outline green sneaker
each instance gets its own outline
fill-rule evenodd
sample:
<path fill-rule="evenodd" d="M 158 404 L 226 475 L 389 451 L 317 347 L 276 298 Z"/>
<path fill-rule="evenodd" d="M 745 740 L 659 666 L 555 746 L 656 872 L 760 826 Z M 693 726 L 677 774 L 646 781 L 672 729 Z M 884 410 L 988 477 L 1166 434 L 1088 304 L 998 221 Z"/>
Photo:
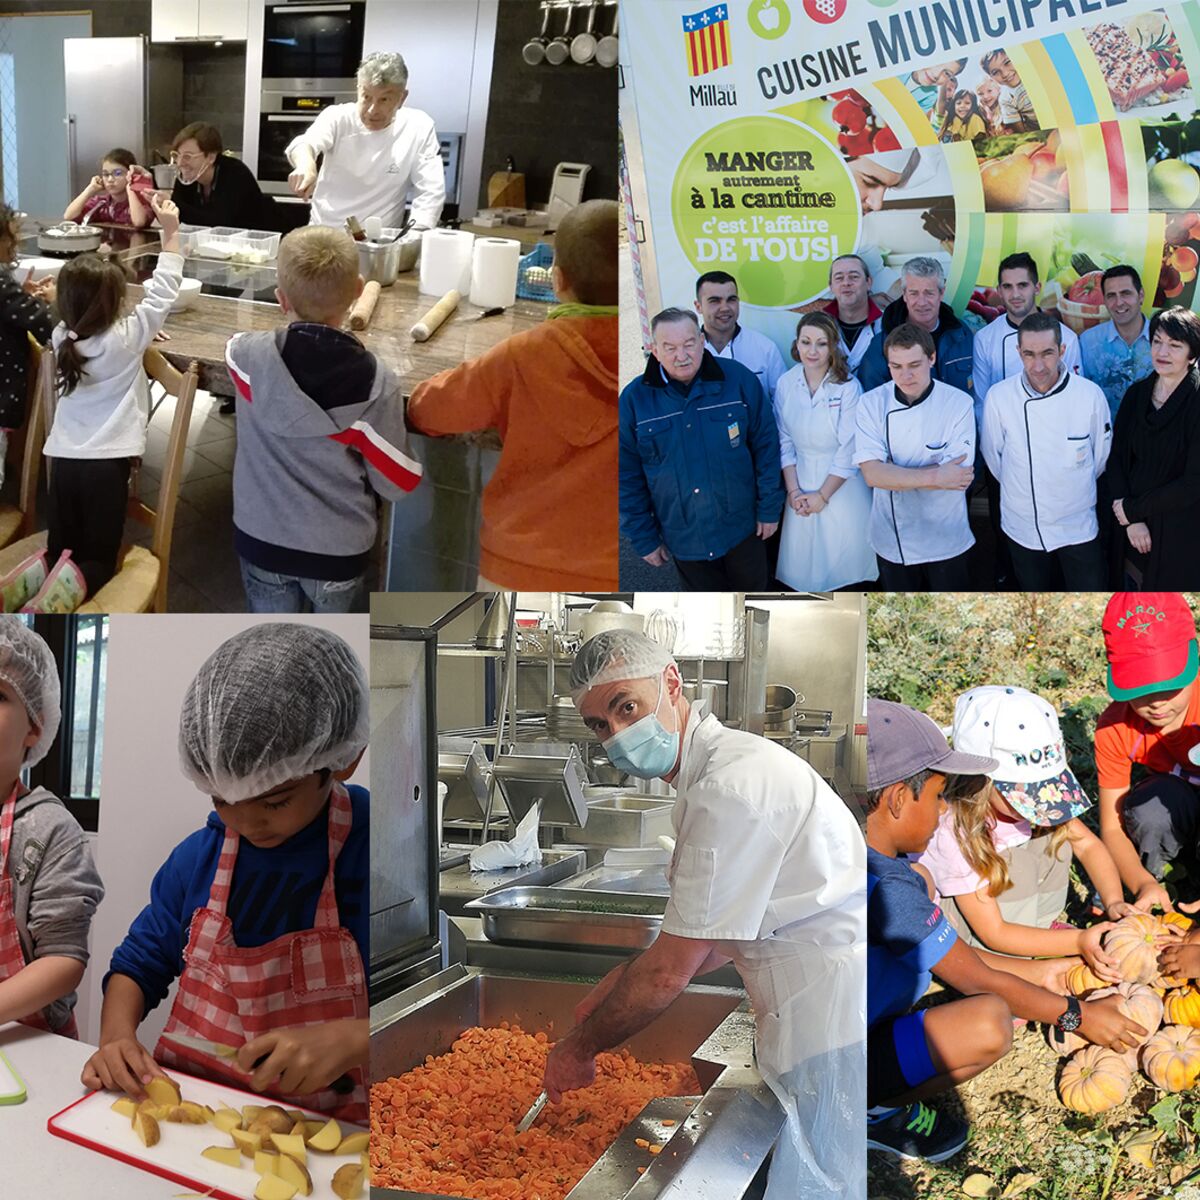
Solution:
<path fill-rule="evenodd" d="M 942 1114 L 920 1102 L 916 1102 L 873 1124 L 868 1125 L 867 1148 L 881 1151 L 902 1159 L 919 1159 L 933 1163 L 939 1163 L 952 1157 L 964 1148 L 968 1139 L 969 1126 L 964 1122 Z"/>

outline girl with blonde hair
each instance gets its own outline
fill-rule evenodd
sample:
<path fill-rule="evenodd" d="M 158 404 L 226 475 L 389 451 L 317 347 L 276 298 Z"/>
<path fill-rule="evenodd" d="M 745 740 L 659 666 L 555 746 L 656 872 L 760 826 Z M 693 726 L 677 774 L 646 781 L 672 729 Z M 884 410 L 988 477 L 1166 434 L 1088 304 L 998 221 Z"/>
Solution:
<path fill-rule="evenodd" d="M 1125 899 L 1118 870 L 1102 840 L 1079 819 L 1092 806 L 1069 767 L 1057 716 L 1051 703 L 1021 687 L 981 686 L 964 693 L 956 702 L 952 738 L 956 750 L 992 757 L 1001 764 L 989 779 L 980 778 L 954 795 L 919 863 L 932 878 L 948 920 L 970 945 L 1024 958 L 1080 954 L 1095 974 L 1114 983 L 1121 979 L 1114 960 L 1104 953 L 1101 942 L 1112 922 L 1137 911 Z M 1077 857 L 1103 904 L 1107 920 L 1083 930 L 1057 920 L 1065 905 L 1072 857 Z"/>

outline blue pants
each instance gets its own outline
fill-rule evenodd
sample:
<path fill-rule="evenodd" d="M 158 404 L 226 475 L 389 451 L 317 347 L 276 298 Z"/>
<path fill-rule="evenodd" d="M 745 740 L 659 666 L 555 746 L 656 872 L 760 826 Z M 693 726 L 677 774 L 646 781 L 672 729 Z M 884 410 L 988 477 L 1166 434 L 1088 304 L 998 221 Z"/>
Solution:
<path fill-rule="evenodd" d="M 366 574 L 347 581 L 318 580 L 280 574 L 260 568 L 240 558 L 242 576 L 249 611 L 253 613 L 343 613 L 366 612 L 368 608 L 368 587 Z"/>
<path fill-rule="evenodd" d="M 1130 790 L 1124 802 L 1123 823 L 1127 833 L 1137 848 L 1144 867 L 1160 881 L 1168 862 L 1182 860 L 1192 873 L 1197 863 L 1197 839 L 1200 832 L 1200 799 L 1195 788 L 1182 778 L 1167 774 L 1154 774 L 1143 780 Z"/>

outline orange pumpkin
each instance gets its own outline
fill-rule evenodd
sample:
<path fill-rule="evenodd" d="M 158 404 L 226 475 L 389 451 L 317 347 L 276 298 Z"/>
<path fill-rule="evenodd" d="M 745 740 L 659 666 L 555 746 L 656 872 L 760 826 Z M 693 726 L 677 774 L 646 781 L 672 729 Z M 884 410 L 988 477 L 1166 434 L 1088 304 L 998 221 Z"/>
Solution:
<path fill-rule="evenodd" d="M 1158 954 L 1157 939 L 1161 936 L 1162 930 L 1157 917 L 1140 914 L 1121 919 L 1104 937 L 1104 950 L 1116 960 L 1123 979 L 1128 982 L 1147 984 L 1155 983 L 1159 975 L 1157 960 Z"/>
<path fill-rule="evenodd" d="M 1146 1035 L 1138 1045 L 1142 1044 L 1157 1031 L 1163 1020 L 1163 1001 L 1150 986 L 1128 983 L 1123 983 L 1115 987 L 1109 986 L 1091 991 L 1087 999 L 1094 1000 L 1118 993 L 1122 998 L 1119 1007 L 1120 1011 L 1147 1030 Z M 1053 1026 L 1049 1026 L 1047 1032 L 1048 1044 L 1059 1054 L 1072 1054 L 1090 1043 L 1077 1034 L 1060 1032 Z"/>
<path fill-rule="evenodd" d="M 1094 974 L 1086 962 L 1081 962 L 1069 970 L 1066 976 L 1066 985 L 1075 996 L 1082 996 L 1094 990 L 1109 986 L 1107 982 Z"/>
<path fill-rule="evenodd" d="M 1086 1114 L 1103 1112 L 1121 1103 L 1128 1093 L 1132 1078 L 1130 1066 L 1119 1054 L 1098 1045 L 1089 1045 L 1072 1056 L 1063 1067 L 1059 1082 L 1059 1093 L 1063 1104 L 1074 1111 Z"/>
<path fill-rule="evenodd" d="M 1164 1003 L 1165 1020 L 1171 1024 L 1200 1028 L 1200 992 L 1190 985 L 1168 993 Z"/>
<path fill-rule="evenodd" d="M 1187 1026 L 1167 1025 L 1147 1041 L 1141 1052 L 1142 1068 L 1147 1077 L 1160 1089 L 1177 1092 L 1193 1087 L 1200 1072 L 1200 1031 Z"/>

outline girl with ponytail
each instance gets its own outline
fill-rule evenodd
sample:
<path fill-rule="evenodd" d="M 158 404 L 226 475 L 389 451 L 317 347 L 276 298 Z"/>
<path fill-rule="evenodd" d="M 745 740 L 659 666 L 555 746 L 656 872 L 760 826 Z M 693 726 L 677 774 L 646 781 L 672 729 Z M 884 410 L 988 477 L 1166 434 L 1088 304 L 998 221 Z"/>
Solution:
<path fill-rule="evenodd" d="M 183 265 L 178 239 L 179 213 L 172 201 L 152 198 L 150 202 L 161 225 L 163 246 L 153 276 L 144 286 L 144 296 L 128 316 L 122 317 L 126 279 L 124 269 L 93 254 L 80 255 L 63 265 L 57 281 L 57 303 L 62 320 L 53 333 L 60 399 L 43 451 L 54 462 L 48 486 L 48 561 L 55 563 L 68 554 L 88 595 L 93 595 L 115 572 L 123 532 L 131 461 L 145 453 L 149 390 L 141 358 L 164 323 L 179 292 Z"/>

